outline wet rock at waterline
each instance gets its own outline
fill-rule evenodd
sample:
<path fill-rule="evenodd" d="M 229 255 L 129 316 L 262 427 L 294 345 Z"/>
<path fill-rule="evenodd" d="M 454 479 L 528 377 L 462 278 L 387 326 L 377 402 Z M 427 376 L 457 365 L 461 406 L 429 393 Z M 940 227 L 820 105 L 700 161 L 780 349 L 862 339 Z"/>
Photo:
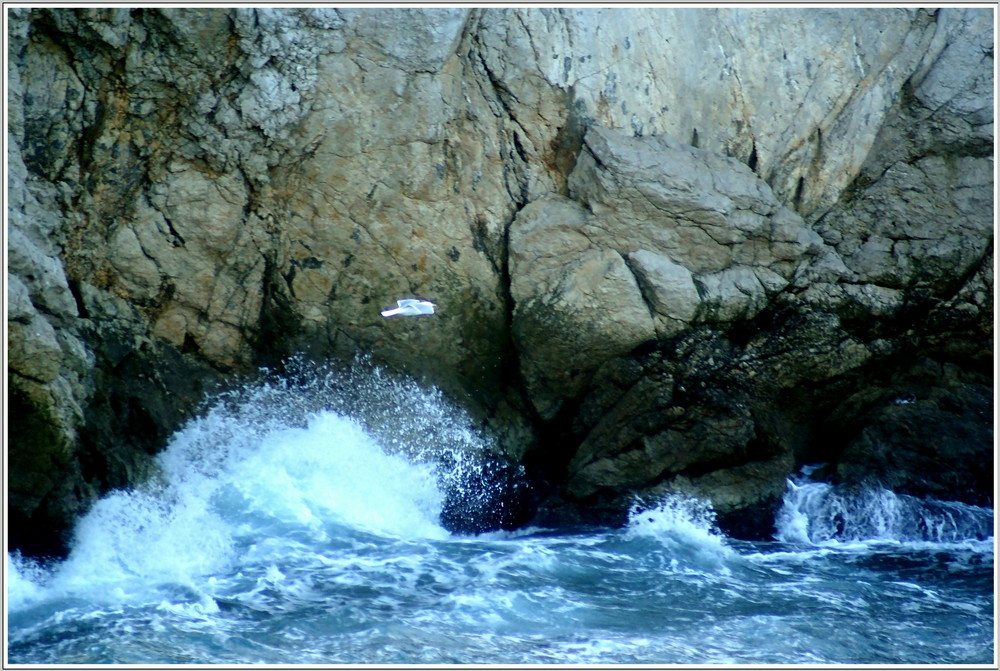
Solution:
<path fill-rule="evenodd" d="M 843 480 L 874 480 L 911 492 L 981 502 L 989 490 L 993 307 L 993 13 L 987 9 L 359 9 L 21 9 L 9 12 L 8 240 L 9 476 L 12 543 L 36 554 L 56 553 L 74 518 L 102 492 L 143 481 L 150 459 L 214 387 L 300 352 L 319 360 L 345 361 L 362 354 L 444 391 L 498 437 L 509 459 L 526 467 L 531 494 L 514 488 L 514 517 L 495 516 L 490 496 L 480 502 L 475 529 L 518 524 L 527 517 L 552 520 L 623 519 L 632 498 L 676 490 L 710 498 L 723 526 L 766 537 L 782 479 L 808 458 Z M 382 319 L 380 310 L 411 294 L 439 305 L 433 319 Z"/>
<path fill-rule="evenodd" d="M 513 530 L 523 527 L 534 519 L 541 494 L 522 466 L 498 456 L 489 456 L 452 469 L 444 480 L 445 488 L 445 498 L 440 516 L 440 524 L 450 532 L 458 534 L 476 534 L 500 530 Z"/>

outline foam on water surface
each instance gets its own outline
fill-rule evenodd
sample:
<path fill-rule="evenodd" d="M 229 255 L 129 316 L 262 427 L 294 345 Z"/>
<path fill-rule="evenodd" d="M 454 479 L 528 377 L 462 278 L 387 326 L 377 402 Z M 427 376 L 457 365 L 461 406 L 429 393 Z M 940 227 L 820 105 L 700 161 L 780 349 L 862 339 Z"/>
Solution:
<path fill-rule="evenodd" d="M 777 539 L 784 542 L 813 545 L 827 543 L 841 544 L 882 542 L 935 543 L 949 543 L 992 538 L 994 526 L 993 510 L 956 502 L 940 501 L 898 494 L 878 486 L 858 487 L 836 486 L 828 483 L 790 480 L 781 508 L 776 519 Z"/>
<path fill-rule="evenodd" d="M 464 476 L 494 446 L 436 392 L 374 371 L 343 376 L 305 367 L 292 377 L 274 377 L 224 395 L 175 435 L 157 459 L 158 476 L 144 486 L 107 495 L 79 522 L 69 558 L 45 566 L 12 554 L 6 561 L 12 663 L 398 664 L 631 663 L 979 663 L 992 657 L 992 539 L 981 534 L 993 511 L 843 492 L 821 483 L 791 483 L 780 518 L 778 540 L 768 543 L 738 542 L 719 533 L 709 504 L 679 495 L 636 504 L 625 528 L 565 532 L 535 528 L 468 536 L 452 535 L 440 524 L 445 487 L 476 480 Z"/>
<path fill-rule="evenodd" d="M 684 562 L 689 566 L 710 571 L 719 570 L 728 570 L 726 563 L 735 557 L 735 553 L 727 545 L 724 537 L 715 525 L 715 513 L 706 501 L 676 494 L 664 497 L 651 507 L 641 503 L 635 504 L 630 512 L 626 532 L 628 538 L 652 539 L 663 545 L 672 555 L 672 565 L 677 568 L 680 562 Z"/>
<path fill-rule="evenodd" d="M 9 598 L 12 609 L 46 597 L 84 596 L 101 601 L 152 598 L 160 585 L 187 585 L 200 590 L 207 578 L 237 570 L 245 560 L 277 559 L 331 541 L 331 535 L 344 535 L 351 544 L 365 534 L 400 538 L 441 539 L 450 536 L 438 523 L 443 499 L 433 462 L 411 460 L 399 453 L 404 446 L 416 452 L 425 446 L 410 444 L 416 427 L 412 416 L 403 425 L 408 435 L 395 435 L 396 454 L 390 453 L 358 421 L 331 410 L 315 410 L 293 390 L 262 386 L 243 391 L 238 404 L 219 403 L 177 433 L 156 460 L 160 472 L 153 481 L 133 490 L 113 492 L 96 503 L 77 523 L 69 558 L 49 569 L 8 556 Z"/>

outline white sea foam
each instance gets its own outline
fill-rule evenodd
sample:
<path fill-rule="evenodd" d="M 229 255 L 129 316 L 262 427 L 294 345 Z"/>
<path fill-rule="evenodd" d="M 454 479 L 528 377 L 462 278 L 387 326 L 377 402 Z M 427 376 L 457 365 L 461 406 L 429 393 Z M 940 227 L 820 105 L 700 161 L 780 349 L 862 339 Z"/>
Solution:
<path fill-rule="evenodd" d="M 821 526 L 824 489 L 794 490 L 819 507 L 789 506 L 787 532 L 798 520 L 801 543 L 729 541 L 715 528 L 713 511 L 706 503 L 678 496 L 634 506 L 627 528 L 563 532 L 541 530 L 450 537 L 437 521 L 442 506 L 440 456 L 485 446 L 467 422 L 431 393 L 376 375 L 346 381 L 320 374 L 299 382 L 277 379 L 230 394 L 182 430 L 158 459 L 160 477 L 146 486 L 106 496 L 80 523 L 70 559 L 48 569 L 16 555 L 7 556 L 10 661 L 50 666 L 70 663 L 175 664 L 516 664 L 673 664 L 890 663 L 986 663 L 993 657 L 992 546 L 986 539 L 947 541 L 850 540 L 808 540 Z M 926 509 L 952 515 L 965 509 L 933 504 Z M 941 524 L 923 524 L 940 538 Z"/>
<path fill-rule="evenodd" d="M 282 428 L 267 436 L 258 450 L 228 466 L 225 476 L 226 484 L 244 497 L 250 510 L 285 521 L 321 530 L 329 522 L 338 522 L 353 528 L 374 533 L 405 537 L 446 537 L 447 533 L 436 523 L 443 502 L 431 464 L 413 464 L 401 456 L 388 454 L 354 421 L 329 411 L 312 417 L 305 428 Z"/>
<path fill-rule="evenodd" d="M 840 487 L 821 482 L 798 482 L 790 480 L 776 522 L 776 539 L 783 542 L 808 545 L 830 543 L 840 544 L 882 542 L 901 542 L 952 543 L 985 539 L 993 536 L 993 510 L 956 502 L 939 501 L 898 494 L 881 487 Z"/>
<path fill-rule="evenodd" d="M 23 557 L 18 553 L 7 553 L 6 560 L 6 586 L 8 607 L 12 610 L 18 610 L 38 601 L 44 597 L 46 576 L 44 571 L 37 563 Z"/>
<path fill-rule="evenodd" d="M 675 557 L 685 560 L 700 568 L 726 570 L 725 562 L 737 554 L 727 546 L 724 537 L 715 526 L 715 513 L 709 502 L 690 497 L 675 494 L 667 496 L 650 508 L 638 502 L 630 512 L 626 534 L 633 538 L 653 538 L 669 548 Z"/>
<path fill-rule="evenodd" d="M 66 560 L 46 570 L 8 556 L 9 602 L 14 609 L 46 597 L 81 596 L 99 601 L 147 599 L 162 593 L 166 586 L 185 586 L 199 594 L 210 578 L 236 570 L 247 560 L 262 561 L 325 543 L 337 529 L 400 538 L 445 538 L 450 535 L 438 524 L 443 498 L 433 464 L 389 452 L 357 421 L 329 410 L 303 412 L 312 408 L 277 408 L 274 404 L 298 398 L 295 393 L 262 386 L 243 396 L 239 405 L 220 403 L 176 433 L 157 459 L 159 474 L 154 481 L 133 490 L 114 492 L 99 500 L 75 527 L 72 549 Z"/>

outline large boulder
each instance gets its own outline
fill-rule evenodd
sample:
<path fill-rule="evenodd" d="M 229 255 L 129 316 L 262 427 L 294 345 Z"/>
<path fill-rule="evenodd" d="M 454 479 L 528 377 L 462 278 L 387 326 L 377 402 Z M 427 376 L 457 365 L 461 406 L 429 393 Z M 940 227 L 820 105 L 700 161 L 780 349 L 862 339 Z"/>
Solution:
<path fill-rule="evenodd" d="M 684 487 L 711 497 L 733 527 L 753 528 L 773 501 L 782 471 L 809 457 L 851 455 L 845 479 L 880 467 L 872 428 L 810 452 L 808 437 L 879 413 L 869 372 L 888 378 L 918 358 L 958 368 L 963 384 L 984 384 L 971 373 L 992 363 L 993 13 L 988 9 L 798 9 L 464 8 L 407 9 L 15 8 L 8 13 L 8 387 L 14 412 L 9 455 L 13 545 L 58 552 L 59 536 L 100 492 L 142 480 L 153 454 L 209 388 L 301 352 L 323 361 L 363 355 L 445 389 L 501 437 L 508 455 L 538 467 L 554 499 L 578 508 L 622 506 L 632 493 Z M 638 366 L 662 405 L 595 403 L 612 391 L 602 370 L 623 360 Z M 378 311 L 413 293 L 440 305 L 434 319 L 381 319 Z M 678 402 L 678 381 L 693 376 L 675 360 L 689 356 L 716 372 L 688 402 Z M 944 386 L 955 407 L 980 407 L 954 385 Z M 597 406 L 636 433 L 610 431 L 614 420 L 580 414 Z"/>
<path fill-rule="evenodd" d="M 572 200 L 553 194 L 522 208 L 510 231 L 511 295 L 515 304 L 512 327 L 528 394 L 541 419 L 552 420 L 567 399 L 577 398 L 590 377 L 601 364 L 647 341 L 678 335 L 700 324 L 724 324 L 755 317 L 789 282 L 801 264 L 824 248 L 821 240 L 800 217 L 779 202 L 767 185 L 744 164 L 661 136 L 640 138 L 595 126 L 587 131 L 580 157 L 568 180 Z"/>
<path fill-rule="evenodd" d="M 712 326 L 703 326 L 605 363 L 592 378 L 565 429 L 563 439 L 578 446 L 565 467 L 566 487 L 557 504 L 542 511 L 549 519 L 572 518 L 565 505 L 585 508 L 600 519 L 614 519 L 640 499 L 653 500 L 669 490 L 711 500 L 722 526 L 733 535 L 764 538 L 772 532 L 773 514 L 781 500 L 787 478 L 809 453 L 813 438 L 811 423 L 832 409 L 823 404 L 823 395 L 798 403 L 788 402 L 804 384 L 821 388 L 846 375 L 863 370 L 872 358 L 867 346 L 845 331 L 837 319 L 828 315 L 804 316 L 779 312 L 760 317 L 749 342 L 738 328 L 725 333 Z"/>
<path fill-rule="evenodd" d="M 590 237 L 589 214 L 579 205 L 558 195 L 537 201 L 522 209 L 512 226 L 510 248 L 511 294 L 514 301 L 513 330 L 516 345 L 520 353 L 521 373 L 535 409 L 543 420 L 553 420 L 565 398 L 578 396 L 591 373 L 603 362 L 626 353 L 641 343 L 655 337 L 654 323 L 636 280 L 625 259 L 617 250 L 602 245 Z"/>
<path fill-rule="evenodd" d="M 102 490 L 142 479 L 143 461 L 195 406 L 194 396 L 219 377 L 245 373 L 300 350 L 321 358 L 364 353 L 448 388 L 482 413 L 502 398 L 508 336 L 499 240 L 513 209 L 490 150 L 493 114 L 487 102 L 463 83 L 463 63 L 454 57 L 469 10 L 394 11 L 163 9 L 24 9 L 11 13 L 9 51 L 11 276 L 16 308 L 8 317 L 9 381 L 23 414 L 13 454 L 16 514 L 37 520 L 50 499 L 54 511 L 40 527 L 62 529 Z M 410 293 L 432 297 L 442 308 L 435 321 L 383 320 L 378 312 Z M 142 369 L 149 383 L 121 381 Z"/>

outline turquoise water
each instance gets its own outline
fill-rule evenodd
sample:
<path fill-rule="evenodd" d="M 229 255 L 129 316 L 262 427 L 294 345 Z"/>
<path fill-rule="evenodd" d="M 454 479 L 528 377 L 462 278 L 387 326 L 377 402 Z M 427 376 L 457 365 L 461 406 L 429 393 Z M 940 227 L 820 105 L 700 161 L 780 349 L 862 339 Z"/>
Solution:
<path fill-rule="evenodd" d="M 634 509 L 626 528 L 561 531 L 534 528 L 472 536 L 450 534 L 439 522 L 445 490 L 491 446 L 441 395 L 373 373 L 344 384 L 329 373 L 303 385 L 269 383 L 231 394 L 175 435 L 158 460 L 160 476 L 144 488 L 107 495 L 78 524 L 70 557 L 50 566 L 7 556 L 8 662 L 15 664 L 462 664 L 741 664 L 990 664 L 994 662 L 993 510 L 953 503 L 921 501 L 879 490 L 843 491 L 822 483 L 791 481 L 773 542 L 730 540 L 714 528 L 711 508 L 694 500 L 672 497 Z"/>

